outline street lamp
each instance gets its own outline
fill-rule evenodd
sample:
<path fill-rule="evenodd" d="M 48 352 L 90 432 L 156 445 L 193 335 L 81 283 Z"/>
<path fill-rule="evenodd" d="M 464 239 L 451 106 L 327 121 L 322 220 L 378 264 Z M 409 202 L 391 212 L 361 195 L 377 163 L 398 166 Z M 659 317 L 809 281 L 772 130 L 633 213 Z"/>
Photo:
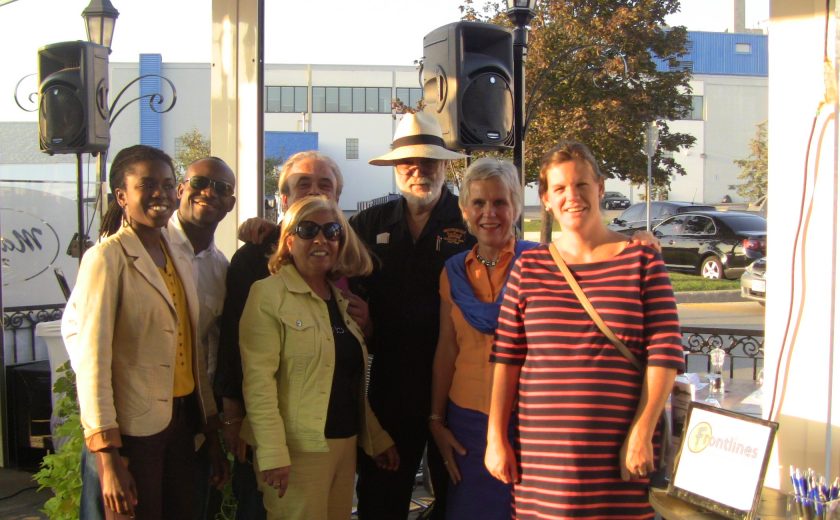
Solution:
<path fill-rule="evenodd" d="M 513 58 L 514 122 L 514 141 L 513 162 L 520 174 L 520 181 L 524 189 L 525 182 L 524 161 L 524 96 L 525 74 L 525 60 L 527 53 L 529 23 L 536 14 L 535 10 L 536 0 L 507 0 L 507 15 L 515 27 L 513 34 L 513 46 L 514 54 Z M 520 216 L 520 229 L 522 229 L 522 216 Z"/>
<path fill-rule="evenodd" d="M 85 19 L 88 41 L 94 43 L 107 47 L 110 51 L 116 19 L 118 18 L 119 13 L 109 0 L 92 0 L 82 13 L 82 17 Z"/>
<path fill-rule="evenodd" d="M 646 124 L 644 140 L 645 142 L 645 150 L 647 157 L 647 175 L 646 198 L 646 231 L 651 232 L 651 212 L 652 182 L 652 160 L 658 147 L 659 141 L 659 128 L 654 120 Z"/>
<path fill-rule="evenodd" d="M 146 74 L 135 78 L 123 87 L 116 95 L 108 108 L 108 125 L 110 129 L 123 110 L 134 102 L 144 99 L 149 99 L 149 107 L 153 112 L 162 113 L 167 112 L 173 108 L 177 99 L 177 95 L 174 84 L 167 78 L 154 74 Z M 118 10 L 111 4 L 110 0 L 92 0 L 82 13 L 85 23 L 89 42 L 107 47 L 110 54 L 116 20 L 119 15 Z M 123 95 L 127 92 L 130 87 L 144 79 L 152 77 L 160 78 L 168 84 L 172 92 L 172 97 L 169 105 L 161 109 L 164 99 L 163 95 L 158 92 L 142 95 L 119 104 Z M 97 155 L 97 169 L 100 186 L 99 191 L 99 207 L 100 215 L 104 215 L 107 204 L 108 189 L 106 165 L 108 149 Z"/>

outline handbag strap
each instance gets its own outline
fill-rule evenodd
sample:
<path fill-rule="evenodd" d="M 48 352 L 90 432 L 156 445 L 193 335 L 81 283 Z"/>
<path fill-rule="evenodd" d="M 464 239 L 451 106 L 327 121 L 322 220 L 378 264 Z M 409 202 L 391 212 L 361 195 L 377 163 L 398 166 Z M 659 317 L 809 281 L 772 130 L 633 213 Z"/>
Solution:
<path fill-rule="evenodd" d="M 549 250 L 556 264 L 562 272 L 568 283 L 576 295 L 579 301 L 599 329 L 629 362 L 640 372 L 644 372 L 643 367 L 639 360 L 614 333 L 603 320 L 588 298 L 584 293 L 560 254 L 554 243 L 549 243 Z"/>

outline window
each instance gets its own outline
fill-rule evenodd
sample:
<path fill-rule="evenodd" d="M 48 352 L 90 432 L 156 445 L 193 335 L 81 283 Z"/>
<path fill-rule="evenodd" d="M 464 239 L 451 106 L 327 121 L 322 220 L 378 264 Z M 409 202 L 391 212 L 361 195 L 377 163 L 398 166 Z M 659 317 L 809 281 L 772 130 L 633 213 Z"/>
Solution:
<path fill-rule="evenodd" d="M 391 113 L 391 89 L 386 87 L 313 87 L 313 112 L 368 113 Z"/>
<path fill-rule="evenodd" d="M 713 221 L 710 218 L 701 216 L 690 216 L 686 218 L 685 229 L 685 234 L 696 235 L 701 235 L 714 234 L 715 230 L 715 226 Z"/>
<path fill-rule="evenodd" d="M 265 111 L 269 113 L 283 113 L 306 112 L 308 100 L 307 97 L 307 87 L 279 86 L 266 86 L 265 107 Z"/>
<path fill-rule="evenodd" d="M 683 234 L 684 225 L 685 221 L 685 217 L 674 217 L 663 222 L 663 223 L 656 227 L 656 235 L 661 236 L 666 235 L 670 236 Z"/>
<path fill-rule="evenodd" d="M 750 43 L 736 43 L 735 46 L 735 52 L 741 54 L 751 54 L 752 49 Z"/>
<path fill-rule="evenodd" d="M 365 88 L 365 111 L 369 113 L 378 113 L 378 104 L 379 100 L 378 95 L 378 88 Z"/>
<path fill-rule="evenodd" d="M 407 107 L 415 108 L 422 97 L 422 88 L 396 88 L 396 97 L 402 101 Z"/>
<path fill-rule="evenodd" d="M 691 106 L 690 110 L 686 113 L 683 119 L 688 120 L 704 120 L 704 96 L 691 95 Z"/>
<path fill-rule="evenodd" d="M 326 112 L 326 89 L 323 87 L 313 87 L 313 112 Z"/>
<path fill-rule="evenodd" d="M 379 113 L 391 113 L 391 88 L 378 88 L 379 102 Z"/>
<path fill-rule="evenodd" d="M 308 111 L 308 104 L 307 87 L 294 87 L 294 94 L 295 98 L 294 107 L 294 111 L 299 113 Z"/>
<path fill-rule="evenodd" d="M 346 138 L 346 159 L 359 159 L 359 138 Z"/>
<path fill-rule="evenodd" d="M 646 204 L 635 204 L 619 216 L 619 220 L 620 219 L 627 222 L 633 222 L 645 219 L 646 208 Z"/>
<path fill-rule="evenodd" d="M 339 112 L 343 112 L 348 113 L 353 111 L 353 97 L 352 93 L 353 89 L 349 87 L 339 87 Z"/>
<path fill-rule="evenodd" d="M 365 112 L 365 88 L 359 87 L 353 89 L 353 112 Z"/>
<path fill-rule="evenodd" d="M 327 88 L 326 91 L 326 99 L 325 112 L 338 112 L 339 106 L 339 92 L 337 88 Z"/>

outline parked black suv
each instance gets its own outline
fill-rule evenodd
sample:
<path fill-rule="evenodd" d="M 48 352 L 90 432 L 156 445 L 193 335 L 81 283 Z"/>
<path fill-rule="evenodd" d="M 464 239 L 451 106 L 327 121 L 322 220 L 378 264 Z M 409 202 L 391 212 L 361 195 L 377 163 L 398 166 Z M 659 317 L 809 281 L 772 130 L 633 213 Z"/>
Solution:
<path fill-rule="evenodd" d="M 651 229 L 668 217 L 690 211 L 712 211 L 716 209 L 713 206 L 703 205 L 698 205 L 690 202 L 676 201 L 651 201 Z M 646 227 L 646 202 L 641 202 L 632 205 L 613 220 L 614 221 L 607 226 L 611 229 L 630 236 L 637 230 L 644 230 Z"/>
<path fill-rule="evenodd" d="M 612 209 L 626 209 L 631 205 L 630 200 L 620 192 L 606 191 L 602 203 L 603 209 L 611 210 Z"/>

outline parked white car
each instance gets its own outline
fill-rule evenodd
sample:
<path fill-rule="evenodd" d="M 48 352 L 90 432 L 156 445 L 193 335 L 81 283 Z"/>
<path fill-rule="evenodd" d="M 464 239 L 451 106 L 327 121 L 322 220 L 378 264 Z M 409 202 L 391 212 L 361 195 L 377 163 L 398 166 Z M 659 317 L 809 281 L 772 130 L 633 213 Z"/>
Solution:
<path fill-rule="evenodd" d="M 764 306 L 766 299 L 766 257 L 755 261 L 747 267 L 740 280 L 741 290 L 741 296 L 744 298 L 757 301 Z"/>

